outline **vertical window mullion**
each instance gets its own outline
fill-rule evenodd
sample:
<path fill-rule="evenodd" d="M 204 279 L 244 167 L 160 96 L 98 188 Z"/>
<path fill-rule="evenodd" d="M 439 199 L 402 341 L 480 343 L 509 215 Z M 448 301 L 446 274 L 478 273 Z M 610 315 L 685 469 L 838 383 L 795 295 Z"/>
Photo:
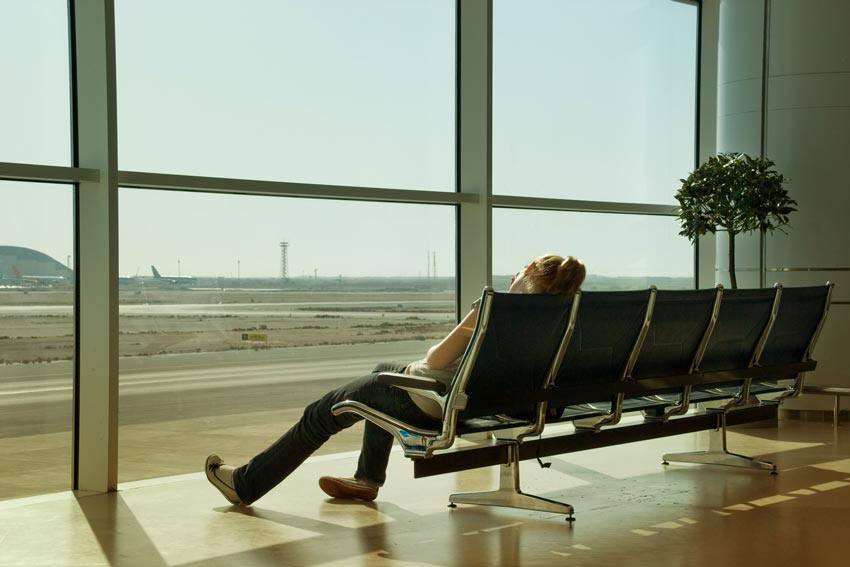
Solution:
<path fill-rule="evenodd" d="M 118 271 L 116 105 L 114 12 L 114 0 L 73 0 L 72 10 L 75 98 L 76 166 L 100 170 L 99 181 L 81 181 L 76 191 L 75 228 L 78 251 L 77 260 L 76 334 L 75 439 L 75 489 L 103 492 L 117 489 L 118 375 Z"/>
<path fill-rule="evenodd" d="M 459 1 L 457 20 L 457 87 L 458 91 L 457 102 L 458 191 L 478 195 L 477 203 L 460 203 L 459 208 L 458 233 L 458 317 L 466 313 L 471 302 L 480 296 L 483 286 L 492 283 L 492 211 L 490 199 L 492 192 L 491 174 L 492 90 L 492 0 Z"/>

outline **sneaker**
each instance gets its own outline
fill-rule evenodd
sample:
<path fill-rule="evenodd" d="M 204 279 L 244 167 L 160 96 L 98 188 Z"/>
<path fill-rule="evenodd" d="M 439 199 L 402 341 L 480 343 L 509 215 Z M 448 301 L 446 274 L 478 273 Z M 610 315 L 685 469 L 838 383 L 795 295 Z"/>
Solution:
<path fill-rule="evenodd" d="M 319 478 L 319 486 L 327 495 L 333 498 L 346 499 L 357 499 L 367 501 L 373 501 L 377 497 L 379 486 L 367 480 L 351 478 L 341 478 L 326 476 Z"/>
<path fill-rule="evenodd" d="M 207 457 L 205 465 L 205 471 L 207 478 L 211 484 L 217 488 L 228 501 L 235 505 L 243 504 L 237 493 L 233 484 L 233 472 L 235 468 L 228 465 L 224 465 L 218 455 L 212 454 Z"/>

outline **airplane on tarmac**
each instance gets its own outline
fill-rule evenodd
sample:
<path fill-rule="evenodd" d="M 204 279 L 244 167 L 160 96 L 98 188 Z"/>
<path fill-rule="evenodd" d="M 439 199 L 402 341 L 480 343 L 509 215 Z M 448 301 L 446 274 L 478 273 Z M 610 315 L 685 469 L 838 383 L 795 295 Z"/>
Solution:
<path fill-rule="evenodd" d="M 49 285 L 64 284 L 68 282 L 67 278 L 64 276 L 46 276 L 22 275 L 18 268 L 13 264 L 11 268 L 17 279 L 23 282 L 40 285 Z"/>
<path fill-rule="evenodd" d="M 0 290 L 14 290 L 25 289 L 29 286 L 25 286 L 23 281 L 18 278 L 11 278 L 4 275 L 0 272 Z"/>
<path fill-rule="evenodd" d="M 153 275 L 153 279 L 157 282 L 161 282 L 173 284 L 193 284 L 197 283 L 197 278 L 190 276 L 162 276 L 155 266 L 151 265 L 151 270 Z"/>

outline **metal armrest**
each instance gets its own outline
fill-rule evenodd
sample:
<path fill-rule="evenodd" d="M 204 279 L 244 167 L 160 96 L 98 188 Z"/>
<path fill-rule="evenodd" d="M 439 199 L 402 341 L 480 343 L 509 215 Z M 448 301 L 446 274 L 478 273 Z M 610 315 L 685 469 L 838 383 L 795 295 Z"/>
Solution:
<path fill-rule="evenodd" d="M 378 382 L 399 387 L 412 388 L 420 390 L 432 391 L 440 395 L 445 395 L 447 391 L 446 385 L 433 378 L 390 372 L 381 372 L 377 378 Z"/>
<path fill-rule="evenodd" d="M 440 435 L 440 431 L 427 430 L 410 425 L 396 418 L 357 401 L 345 400 L 334 405 L 330 412 L 335 416 L 345 413 L 355 413 L 392 434 L 400 443 L 406 457 L 430 457 L 432 444 Z"/>

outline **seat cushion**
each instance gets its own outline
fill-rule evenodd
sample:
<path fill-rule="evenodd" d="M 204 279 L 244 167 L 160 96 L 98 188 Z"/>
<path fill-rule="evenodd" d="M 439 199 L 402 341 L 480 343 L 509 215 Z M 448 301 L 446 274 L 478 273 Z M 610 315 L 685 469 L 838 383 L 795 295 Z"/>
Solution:
<path fill-rule="evenodd" d="M 527 420 L 518 419 L 507 416 L 488 416 L 461 420 L 458 424 L 457 431 L 458 435 L 477 433 L 520 427 L 527 427 L 532 424 Z"/>
<path fill-rule="evenodd" d="M 740 392 L 740 386 L 726 386 L 703 390 L 694 391 L 691 396 L 692 403 L 715 401 L 734 397 Z M 764 383 L 752 383 L 750 388 L 751 394 L 756 395 L 786 391 L 786 387 L 776 384 Z"/>

